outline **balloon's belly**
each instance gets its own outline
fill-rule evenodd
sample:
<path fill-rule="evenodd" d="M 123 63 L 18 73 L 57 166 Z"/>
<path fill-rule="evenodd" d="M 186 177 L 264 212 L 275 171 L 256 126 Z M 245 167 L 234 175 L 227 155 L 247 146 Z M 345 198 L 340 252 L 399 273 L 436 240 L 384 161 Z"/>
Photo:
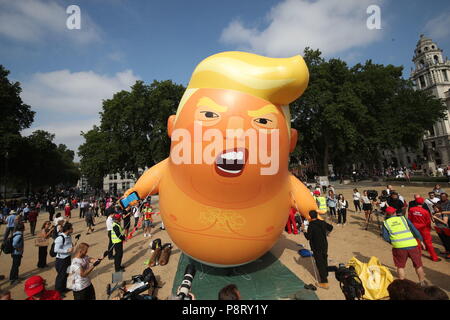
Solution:
<path fill-rule="evenodd" d="M 278 192 L 271 200 L 256 206 L 244 209 L 229 209 L 213 207 L 201 204 L 188 197 L 172 183 L 161 181 L 159 192 L 159 205 L 162 218 L 166 229 L 174 243 L 185 253 L 193 258 L 206 264 L 225 267 L 245 264 L 258 258 L 272 248 L 282 232 L 288 218 L 290 205 L 289 192 L 287 186 Z"/>

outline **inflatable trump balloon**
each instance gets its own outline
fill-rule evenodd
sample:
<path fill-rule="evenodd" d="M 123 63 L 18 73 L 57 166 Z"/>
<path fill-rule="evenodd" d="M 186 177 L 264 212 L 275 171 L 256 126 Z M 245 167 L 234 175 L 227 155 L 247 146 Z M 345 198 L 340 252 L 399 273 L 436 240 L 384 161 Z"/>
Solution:
<path fill-rule="evenodd" d="M 289 153 L 295 149 L 298 133 L 290 127 L 289 103 L 300 97 L 307 87 L 309 76 L 307 67 L 301 55 L 290 58 L 270 58 L 243 52 L 223 52 L 208 57 L 196 67 L 178 107 L 177 113 L 168 119 L 168 135 L 172 138 L 169 158 L 148 169 L 130 190 L 126 192 L 124 198 L 134 196 L 144 200 L 148 195 L 158 193 L 161 216 L 168 233 L 177 246 L 187 255 L 205 264 L 226 267 L 245 264 L 258 258 L 271 249 L 284 229 L 291 207 L 297 208 L 304 218 L 309 219 L 309 211 L 318 209 L 315 201 L 307 188 L 288 171 Z"/>

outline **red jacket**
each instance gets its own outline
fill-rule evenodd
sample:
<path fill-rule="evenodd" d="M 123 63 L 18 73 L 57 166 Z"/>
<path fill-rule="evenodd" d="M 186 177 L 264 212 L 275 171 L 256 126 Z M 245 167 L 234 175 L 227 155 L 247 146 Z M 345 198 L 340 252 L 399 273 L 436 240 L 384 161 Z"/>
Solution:
<path fill-rule="evenodd" d="M 409 209 L 408 219 L 413 223 L 416 228 L 421 228 L 426 227 L 431 228 L 431 216 L 429 212 L 423 208 L 419 206 L 417 206 Z"/>
<path fill-rule="evenodd" d="M 59 292 L 55 290 L 45 290 L 41 296 L 39 300 L 62 300 L 62 299 Z M 31 297 L 29 297 L 25 300 L 36 300 Z"/>
<path fill-rule="evenodd" d="M 37 221 L 38 213 L 36 209 L 32 209 L 28 214 L 28 221 L 32 222 L 36 222 Z"/>

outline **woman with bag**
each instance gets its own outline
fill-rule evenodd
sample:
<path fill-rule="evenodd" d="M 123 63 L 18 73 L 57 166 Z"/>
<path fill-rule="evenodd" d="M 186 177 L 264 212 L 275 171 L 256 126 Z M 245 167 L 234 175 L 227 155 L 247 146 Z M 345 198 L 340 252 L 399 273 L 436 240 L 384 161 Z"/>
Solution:
<path fill-rule="evenodd" d="M 93 270 L 101 261 L 101 259 L 90 258 L 87 254 L 89 245 L 85 243 L 81 243 L 77 248 L 69 270 L 69 275 L 67 279 L 67 288 L 73 291 L 74 300 L 96 300 L 95 290 L 88 276 Z"/>
<path fill-rule="evenodd" d="M 46 221 L 43 225 L 40 233 L 36 239 L 35 244 L 39 249 L 38 258 L 38 262 L 37 267 L 40 268 L 46 268 L 47 266 L 47 251 L 49 243 L 49 239 L 53 231 L 54 227 L 53 227 L 51 222 L 50 221 Z"/>

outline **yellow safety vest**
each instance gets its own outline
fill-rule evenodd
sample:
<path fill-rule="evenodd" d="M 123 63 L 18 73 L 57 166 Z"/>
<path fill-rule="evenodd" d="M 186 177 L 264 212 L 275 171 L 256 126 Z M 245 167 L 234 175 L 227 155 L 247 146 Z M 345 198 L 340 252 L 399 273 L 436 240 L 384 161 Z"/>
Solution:
<path fill-rule="evenodd" d="M 316 201 L 318 202 L 318 206 L 320 211 L 327 211 L 327 208 L 326 201 L 325 197 L 321 196 L 319 197 L 315 197 Z"/>
<path fill-rule="evenodd" d="M 418 245 L 417 241 L 413 235 L 409 227 L 405 217 L 401 216 L 395 216 L 397 217 L 392 217 L 384 221 L 384 225 L 388 231 L 390 237 L 391 243 L 394 248 L 401 248 L 414 247 Z"/>
<path fill-rule="evenodd" d="M 118 224 L 114 222 L 113 225 L 113 229 L 111 233 L 111 241 L 113 244 L 122 242 L 122 240 L 117 236 L 115 231 L 114 230 L 114 226 L 118 226 L 119 227 L 120 235 L 124 234 L 123 233 L 123 230 L 120 224 Z"/>

